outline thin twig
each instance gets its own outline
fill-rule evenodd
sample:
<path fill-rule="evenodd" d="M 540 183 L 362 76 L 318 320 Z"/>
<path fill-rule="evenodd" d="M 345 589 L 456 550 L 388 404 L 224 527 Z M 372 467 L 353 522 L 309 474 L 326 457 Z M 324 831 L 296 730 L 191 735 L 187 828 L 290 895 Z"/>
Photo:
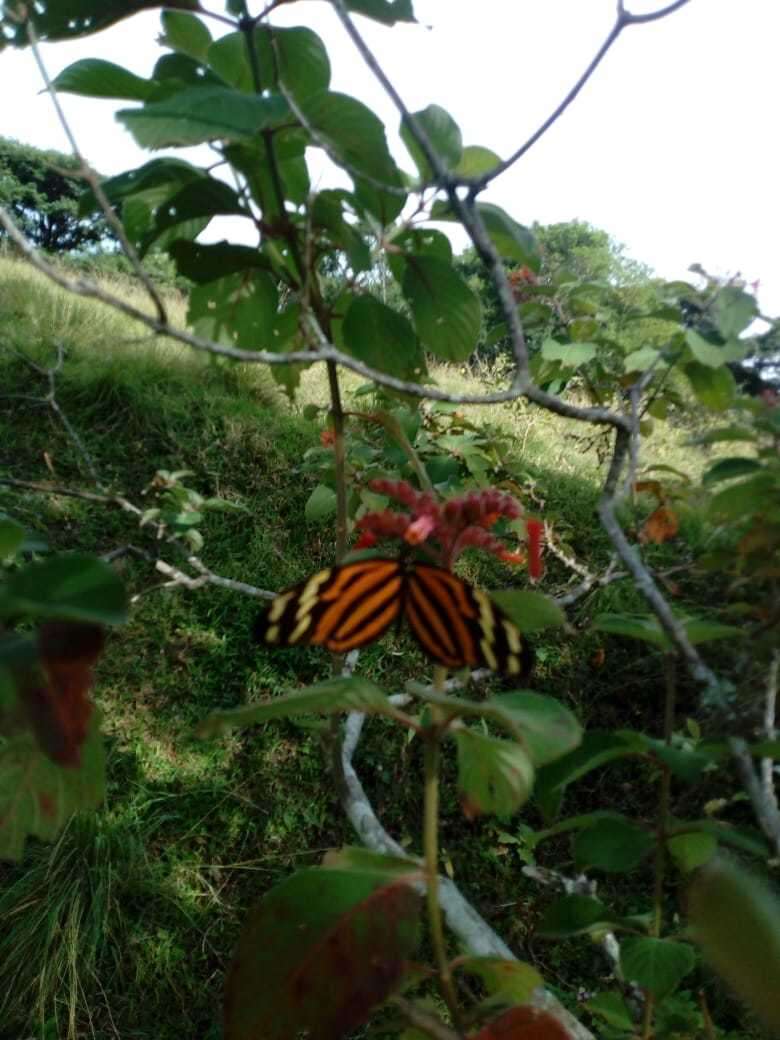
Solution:
<path fill-rule="evenodd" d="M 643 24 L 663 18 L 685 5 L 690 0 L 677 0 L 661 10 L 641 15 L 632 14 L 624 9 L 623 3 L 619 3 L 615 22 L 593 58 L 579 78 L 560 103 L 522 145 L 508 158 L 494 167 L 480 178 L 472 183 L 471 192 L 473 196 L 483 191 L 488 184 L 520 160 L 551 128 L 560 118 L 585 86 L 625 28 L 631 25 Z"/>
<path fill-rule="evenodd" d="M 780 669 L 780 651 L 776 650 L 772 656 L 767 677 L 764 719 L 764 736 L 767 741 L 773 741 L 777 738 L 776 721 L 776 710 L 778 690 L 778 681 Z M 762 782 L 766 799 L 778 810 L 778 804 L 774 781 L 775 763 L 773 758 L 767 757 L 761 760 L 761 768 Z"/>
<path fill-rule="evenodd" d="M 750 752 L 744 739 L 740 737 L 731 737 L 728 743 L 743 785 L 750 801 L 758 824 L 772 845 L 775 857 L 780 859 L 780 812 L 775 801 L 767 797 L 766 792 L 755 770 Z"/>
<path fill-rule="evenodd" d="M 134 247 L 127 236 L 123 225 L 117 216 L 102 188 L 99 178 L 83 157 L 74 134 L 60 104 L 57 92 L 49 76 L 38 45 L 38 39 L 32 20 L 28 20 L 27 27 L 32 53 L 55 109 L 57 117 L 70 145 L 72 153 L 81 166 L 78 174 L 91 188 L 105 218 L 120 243 L 121 247 L 154 304 L 160 323 L 167 323 L 167 312 L 163 301 L 154 283 L 144 268 Z"/>

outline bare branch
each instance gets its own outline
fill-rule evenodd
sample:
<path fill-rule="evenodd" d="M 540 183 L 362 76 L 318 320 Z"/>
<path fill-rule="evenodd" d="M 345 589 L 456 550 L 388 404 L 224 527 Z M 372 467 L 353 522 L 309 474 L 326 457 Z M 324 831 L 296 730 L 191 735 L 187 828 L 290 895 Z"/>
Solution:
<path fill-rule="evenodd" d="M 780 665 L 780 651 L 774 651 L 768 671 L 765 700 L 764 725 L 764 736 L 767 741 L 773 741 L 777 738 L 776 721 L 776 711 Z M 775 810 L 780 811 L 774 784 L 775 763 L 773 758 L 768 757 L 761 760 L 761 774 L 765 797 L 768 803 L 774 806 Z"/>
<path fill-rule="evenodd" d="M 78 174 L 91 188 L 106 220 L 119 241 L 122 249 L 154 304 L 160 323 L 167 323 L 167 312 L 161 296 L 149 275 L 144 268 L 134 247 L 127 237 L 124 227 L 114 211 L 103 190 L 98 176 L 85 160 L 78 146 L 76 139 L 60 104 L 59 99 L 42 58 L 38 44 L 37 36 L 32 20 L 28 20 L 27 29 L 33 55 L 55 109 L 59 121 L 67 138 L 74 156 L 81 166 Z"/>
<path fill-rule="evenodd" d="M 487 185 L 516 163 L 550 130 L 580 93 L 626 27 L 658 20 L 674 12 L 686 4 L 690 0 L 677 0 L 661 10 L 643 15 L 635 15 L 625 11 L 622 1 L 618 3 L 618 9 L 615 22 L 593 58 L 577 81 L 559 104 L 522 145 L 506 160 L 496 166 L 480 178 L 472 183 L 471 192 L 473 196 L 484 190 Z"/>
<path fill-rule="evenodd" d="M 728 743 L 741 780 L 752 806 L 756 819 L 765 835 L 772 845 L 775 857 L 780 859 L 780 813 L 776 801 L 768 797 L 756 773 L 751 755 L 746 742 L 740 737 L 731 737 Z"/>
<path fill-rule="evenodd" d="M 391 1000 L 391 1004 L 397 1007 L 407 1022 L 418 1030 L 437 1040 L 460 1040 L 460 1035 L 449 1028 L 438 1018 L 412 1002 L 403 997 L 396 997 Z"/>

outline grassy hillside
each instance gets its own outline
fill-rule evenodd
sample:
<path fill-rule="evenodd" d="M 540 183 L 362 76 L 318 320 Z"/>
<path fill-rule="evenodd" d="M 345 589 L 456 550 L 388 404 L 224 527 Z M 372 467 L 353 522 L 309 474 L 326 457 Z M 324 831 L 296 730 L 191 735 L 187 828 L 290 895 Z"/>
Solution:
<path fill-rule="evenodd" d="M 256 648 L 248 636 L 257 602 L 220 588 L 169 589 L 147 558 L 127 551 L 115 559 L 135 599 L 130 624 L 113 635 L 99 670 L 96 697 L 105 713 L 110 785 L 106 808 L 97 818 L 75 819 L 54 848 L 33 844 L 22 867 L 0 869 L 0 1037 L 10 1040 L 32 1030 L 36 1036 L 176 1040 L 180 1037 L 217 1037 L 222 972 L 244 914 L 256 897 L 298 865 L 318 862 L 324 849 L 352 840 L 328 778 L 316 730 L 287 723 L 271 724 L 209 744 L 193 740 L 193 725 L 211 710 L 267 696 L 327 675 L 328 655 L 312 648 L 278 653 Z M 106 484 L 137 502 L 151 500 L 146 488 L 157 470 L 190 470 L 189 486 L 239 505 L 242 511 L 206 514 L 202 559 L 217 573 L 275 590 L 333 558 L 333 526 L 304 521 L 304 505 L 316 481 L 300 467 L 306 450 L 319 444 L 320 426 L 303 418 L 303 405 L 327 401 L 322 371 L 307 372 L 297 402 L 291 405 L 263 369 L 216 364 L 146 335 L 146 330 L 92 302 L 69 297 L 17 262 L 0 259 L 0 474 L 20 479 L 89 489 L 89 469 L 58 415 L 43 402 L 49 383 L 25 358 L 46 369 L 62 347 L 65 361 L 56 378 L 56 398 Z M 497 930 L 526 951 L 566 999 L 574 1002 L 579 979 L 593 977 L 593 954 L 579 944 L 548 946 L 530 939 L 547 895 L 521 875 L 523 823 L 537 823 L 533 810 L 514 820 L 464 822 L 452 783 L 446 783 L 442 843 L 453 874 Z M 604 641 L 584 630 L 598 610 L 638 608 L 632 585 L 619 581 L 585 599 L 571 615 L 572 628 L 538 638 L 536 688 L 560 696 L 589 726 L 644 725 L 657 728 L 661 665 L 658 654 L 610 643 L 606 668 L 593 657 Z M 601 469 L 596 454 L 555 419 L 516 405 L 473 411 L 473 421 L 500 429 L 522 466 L 521 489 L 585 566 L 603 568 L 609 552 L 593 515 Z M 129 545 L 174 561 L 130 515 L 76 498 L 0 488 L 0 506 L 55 545 L 107 554 Z M 369 724 L 356 761 L 383 821 L 411 849 L 418 849 L 420 749 L 383 721 Z M 361 668 L 394 689 L 420 668 L 413 649 L 393 637 L 363 653 Z M 646 796 L 635 767 L 597 778 L 578 795 L 584 809 L 617 801 L 640 813 Z M 660 423 L 649 446 L 653 460 L 697 473 L 705 459 L 683 445 L 688 433 Z M 659 567 L 684 565 L 707 532 L 693 512 L 684 518 L 681 542 L 648 550 Z M 578 578 L 550 557 L 542 591 L 558 595 Z M 705 600 L 713 591 L 685 569 L 676 578 L 680 600 Z M 619 896 L 631 911 L 649 883 L 648 867 Z M 493 566 L 487 575 L 496 586 L 524 582 L 524 574 Z M 474 380 L 461 371 L 435 371 L 444 385 L 473 387 Z M 182 319 L 184 301 L 172 299 L 172 310 Z M 694 694 L 683 686 L 682 712 Z"/>

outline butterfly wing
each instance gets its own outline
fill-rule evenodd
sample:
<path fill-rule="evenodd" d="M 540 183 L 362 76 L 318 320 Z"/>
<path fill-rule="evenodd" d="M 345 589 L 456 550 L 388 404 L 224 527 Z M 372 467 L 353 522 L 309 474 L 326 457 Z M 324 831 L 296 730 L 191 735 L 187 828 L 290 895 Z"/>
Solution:
<path fill-rule="evenodd" d="M 308 644 L 323 645 L 334 653 L 344 653 L 378 639 L 398 617 L 402 608 L 404 576 L 401 566 L 397 560 L 372 558 L 323 570 L 278 595 L 256 622 L 254 633 L 257 640 L 275 645 L 295 645 Z"/>
<path fill-rule="evenodd" d="M 530 647 L 515 624 L 492 600 L 488 594 L 471 586 L 448 571 L 428 564 L 415 564 L 407 576 L 404 599 L 404 613 L 413 634 L 424 651 L 437 662 L 449 668 L 486 667 L 512 677 L 525 677 L 531 671 L 532 657 Z"/>

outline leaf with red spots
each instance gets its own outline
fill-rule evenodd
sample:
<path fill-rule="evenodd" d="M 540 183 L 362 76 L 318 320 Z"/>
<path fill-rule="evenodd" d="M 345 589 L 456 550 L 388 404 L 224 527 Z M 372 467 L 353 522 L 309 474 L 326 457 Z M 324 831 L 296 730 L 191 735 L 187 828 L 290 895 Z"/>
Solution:
<path fill-rule="evenodd" d="M 102 630 L 96 626 L 69 622 L 46 622 L 40 626 L 38 643 L 41 666 L 24 674 L 19 683 L 19 691 L 33 731 L 41 748 L 55 764 L 76 769 L 81 762 L 81 748 L 86 738 L 90 718 L 94 706 L 87 695 L 93 680 L 92 669 L 102 649 L 104 640 Z"/>
<path fill-rule="evenodd" d="M 31 836 L 50 841 L 54 839 L 72 814 L 77 810 L 97 808 L 103 802 L 105 782 L 105 769 L 103 745 L 99 730 L 99 710 L 93 709 L 87 728 L 86 739 L 81 747 L 79 767 L 64 768 L 58 765 L 39 747 L 35 737 L 29 730 L 13 736 L 0 746 L 0 859 L 20 860 L 22 856 L 26 838 Z"/>
<path fill-rule="evenodd" d="M 288 1040 L 304 1032 L 310 1040 L 335 1040 L 352 1032 L 403 982 L 407 960 L 417 946 L 420 896 L 404 879 L 389 880 L 385 872 L 312 868 L 296 874 L 266 894 L 251 915 L 243 931 L 226 984 L 224 1040 Z"/>
<path fill-rule="evenodd" d="M 530 1006 L 520 1006 L 507 1011 L 480 1031 L 472 1040 L 571 1040 L 571 1035 L 561 1022 L 550 1014 Z"/>

